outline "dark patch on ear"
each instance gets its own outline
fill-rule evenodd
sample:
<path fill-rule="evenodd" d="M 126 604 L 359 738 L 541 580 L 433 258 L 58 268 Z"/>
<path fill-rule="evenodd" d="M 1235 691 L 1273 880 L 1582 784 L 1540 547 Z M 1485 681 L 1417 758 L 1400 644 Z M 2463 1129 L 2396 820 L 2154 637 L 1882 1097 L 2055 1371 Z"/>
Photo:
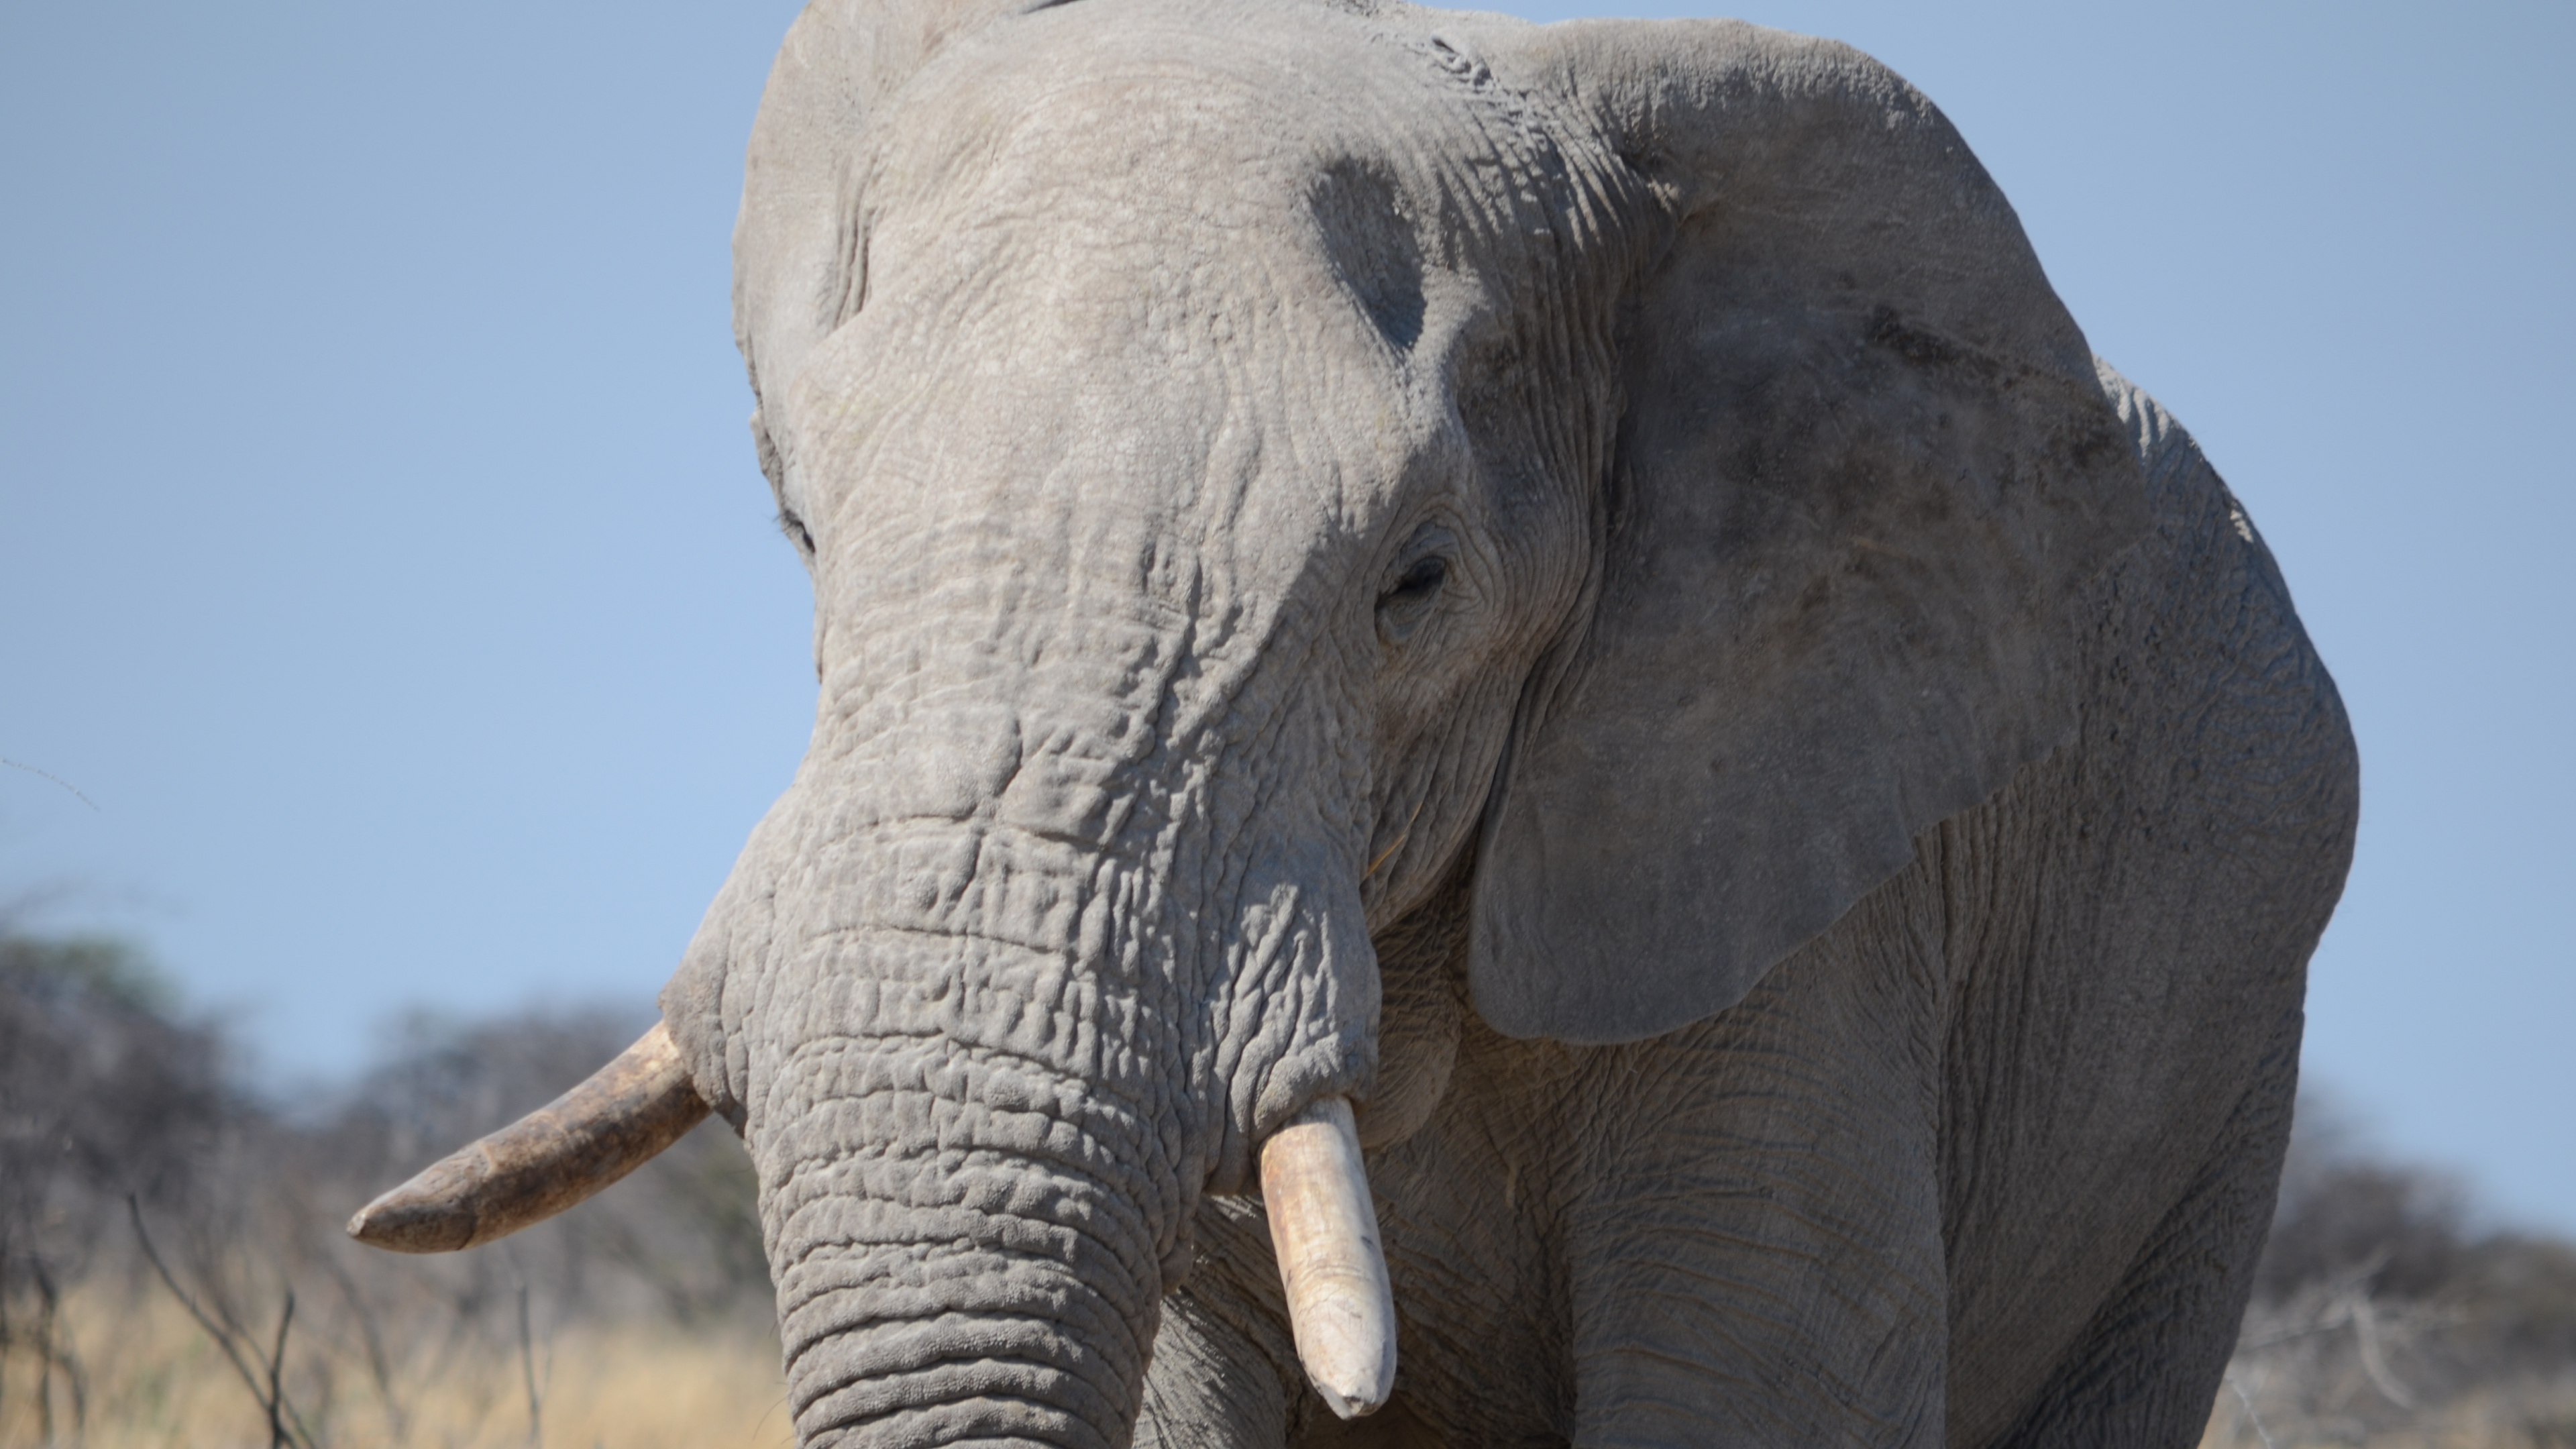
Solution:
<path fill-rule="evenodd" d="M 1329 257 L 1378 331 L 1398 352 L 1409 350 L 1421 335 L 1425 313 L 1423 256 L 1412 222 L 1404 213 L 1396 187 L 1382 172 L 1360 160 L 1346 159 L 1329 166 L 1311 194 L 1310 209 Z"/>
<path fill-rule="evenodd" d="M 1963 360 L 1967 354 L 1950 342 L 1926 330 L 1910 325 L 1891 308 L 1882 306 L 1873 309 L 1867 333 L 1870 342 L 1892 349 L 1909 361 L 1921 365 L 1953 364 Z"/>

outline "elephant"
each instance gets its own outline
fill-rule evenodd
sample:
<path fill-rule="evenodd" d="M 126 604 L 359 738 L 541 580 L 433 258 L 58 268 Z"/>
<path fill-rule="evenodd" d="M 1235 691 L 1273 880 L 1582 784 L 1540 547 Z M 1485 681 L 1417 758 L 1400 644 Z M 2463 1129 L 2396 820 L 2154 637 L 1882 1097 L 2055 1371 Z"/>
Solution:
<path fill-rule="evenodd" d="M 758 459 L 815 596 L 816 726 L 794 780 L 757 825 L 661 995 L 661 1024 L 589 1084 L 363 1209 L 351 1231 L 388 1247 L 461 1248 L 570 1205 L 712 1112 L 753 1157 L 797 1439 L 807 1446 L 2189 1445 L 2220 1386 L 2274 1198 L 2296 1080 L 2306 963 L 2342 889 L 2357 817 L 2358 759 L 2340 700 L 2247 513 L 2173 417 L 2091 352 L 1994 182 L 1926 97 L 1854 49 L 1725 20 L 1528 22 L 1364 0 L 813 0 L 784 41 L 748 149 L 733 294 Z"/>

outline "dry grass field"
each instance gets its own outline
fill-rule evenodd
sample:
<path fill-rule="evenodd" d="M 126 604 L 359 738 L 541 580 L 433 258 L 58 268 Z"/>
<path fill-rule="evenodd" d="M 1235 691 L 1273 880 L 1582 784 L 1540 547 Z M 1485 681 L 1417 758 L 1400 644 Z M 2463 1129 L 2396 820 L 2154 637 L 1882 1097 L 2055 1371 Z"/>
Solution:
<path fill-rule="evenodd" d="M 583 1325 L 522 1355 L 511 1346 L 468 1342 L 396 1367 L 394 1394 L 383 1393 L 357 1343 L 311 1344 L 290 1359 L 290 1394 L 312 1443 L 346 1449 L 780 1449 L 793 1444 L 773 1340 L 735 1328 L 693 1335 L 651 1323 Z M 93 1290 L 67 1300 L 60 1313 L 88 1400 L 85 1421 L 75 1427 L 70 1385 L 58 1370 L 43 1385 L 24 1355 L 8 1365 L 0 1385 L 0 1449 L 264 1449 L 276 1442 L 259 1400 L 187 1313 L 163 1293 Z M 2394 1449 L 2576 1449 L 2576 1377 L 2478 1389 L 2420 1411 L 2400 1406 L 2372 1379 L 2355 1342 L 2340 1356 L 2331 1344 L 2306 1343 L 2289 1356 L 2261 1348 L 2240 1354 L 2212 1414 L 2203 1449 L 2301 1449 L 2357 1445 Z M 531 1417 L 530 1369 L 538 1395 Z"/>
<path fill-rule="evenodd" d="M 324 1348 L 296 1367 L 296 1405 L 315 1444 L 347 1449 L 777 1449 L 792 1445 L 774 1341 L 736 1330 L 694 1335 L 650 1324 L 582 1326 L 535 1350 L 536 1416 L 531 1420 L 526 1365 L 515 1351 L 479 1344 L 403 1367 L 396 1396 L 382 1394 L 362 1358 L 344 1343 L 338 1364 Z M 0 1390 L 0 1449 L 266 1449 L 275 1442 L 260 1403 L 186 1312 L 163 1296 L 87 1291 L 64 1305 L 63 1319 L 86 1380 L 87 1421 L 75 1429 L 69 1387 L 58 1371 L 45 1386 L 24 1358 L 8 1365 Z M 2319 1374 L 2317 1361 L 2284 1362 L 2258 1351 L 2240 1355 L 2202 1441 L 2204 1449 L 2297 1449 L 2357 1445 L 2396 1449 L 2576 1449 L 2576 1379 L 2478 1390 L 2422 1413 L 2399 1410 L 2355 1361 Z"/>
<path fill-rule="evenodd" d="M 12 936 L 0 921 L 0 1449 L 659 1449 L 764 1449 L 791 1443 L 746 1156 L 722 1128 L 706 1127 L 580 1210 L 470 1254 L 409 1257 L 359 1249 L 339 1229 L 353 1207 L 437 1156 L 553 1097 L 641 1030 L 636 1012 L 543 1013 L 480 1023 L 409 1022 L 392 1033 L 372 1070 L 323 1096 L 276 1103 L 244 1088 L 221 1030 L 185 1015 L 131 952 L 111 943 Z M 2279 1209 L 2237 1355 L 2203 1437 L 2204 1449 L 2576 1449 L 2576 1243 L 2492 1230 L 2441 1177 L 2373 1157 L 2319 1105 L 2304 1101 Z"/>
<path fill-rule="evenodd" d="M 585 1324 L 533 1347 L 525 1359 L 511 1347 L 469 1341 L 430 1349 L 391 1367 L 390 1394 L 369 1368 L 363 1343 L 291 1343 L 284 1388 L 297 1423 L 283 1426 L 286 1438 L 342 1449 L 776 1449 L 793 1444 L 774 1340 L 736 1330 L 688 1335 L 665 1323 Z M 40 1384 L 35 1363 L 15 1355 L 0 1383 L 0 1449 L 269 1449 L 278 1439 L 258 1398 L 205 1332 L 156 1286 L 155 1292 L 84 1291 L 61 1306 L 69 1355 L 79 1364 L 86 1404 L 75 1408 L 73 1383 L 58 1366 Z"/>

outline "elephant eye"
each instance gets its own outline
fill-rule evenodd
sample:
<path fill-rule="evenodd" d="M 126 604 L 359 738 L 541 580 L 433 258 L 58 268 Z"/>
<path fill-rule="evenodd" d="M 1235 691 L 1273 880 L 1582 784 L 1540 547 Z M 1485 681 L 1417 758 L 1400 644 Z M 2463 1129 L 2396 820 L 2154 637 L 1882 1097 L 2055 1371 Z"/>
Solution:
<path fill-rule="evenodd" d="M 1382 603 L 1413 599 L 1426 600 L 1438 591 L 1446 579 L 1449 562 L 1439 555 L 1427 555 L 1411 564 L 1382 599 Z"/>
<path fill-rule="evenodd" d="M 1427 554 L 1412 561 L 1378 598 L 1378 616 L 1381 635 L 1390 643 L 1398 642 L 1411 633 L 1430 612 L 1430 606 L 1447 580 L 1450 562 L 1439 554 Z"/>
<path fill-rule="evenodd" d="M 815 554 L 814 542 L 806 525 L 799 515 L 792 510 L 782 509 L 776 519 L 781 532 L 804 554 L 810 558 Z"/>

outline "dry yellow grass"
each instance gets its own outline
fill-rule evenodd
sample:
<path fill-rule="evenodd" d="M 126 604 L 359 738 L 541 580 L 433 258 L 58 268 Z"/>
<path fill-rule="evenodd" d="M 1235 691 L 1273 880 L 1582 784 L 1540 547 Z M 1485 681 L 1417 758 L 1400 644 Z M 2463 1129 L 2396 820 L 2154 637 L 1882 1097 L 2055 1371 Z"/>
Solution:
<path fill-rule="evenodd" d="M 531 1433 L 527 1368 L 516 1343 L 447 1334 L 386 1366 L 390 1397 L 380 1388 L 363 1341 L 349 1324 L 322 1322 L 308 1335 L 300 1319 L 288 1353 L 287 1390 L 321 1449 L 786 1449 L 793 1444 L 775 1340 L 736 1328 L 689 1335 L 661 1322 L 576 1327 L 534 1345 L 541 1437 Z M 167 1295 L 146 1284 L 124 1289 L 85 1288 L 66 1301 L 59 1324 L 79 1365 L 84 1406 L 76 1410 L 71 1376 L 59 1368 L 41 1376 L 23 1344 L 0 1373 L 0 1449 L 267 1449 L 271 1438 L 260 1404 L 206 1334 Z M 2306 1449 L 2359 1445 L 2377 1449 L 2576 1449 L 2576 1377 L 2476 1390 L 2440 1405 L 2403 1413 L 2358 1387 L 2282 1372 L 2282 1366 L 2239 1359 L 2235 1383 L 2219 1392 L 2201 1449 Z"/>
<path fill-rule="evenodd" d="M 579 1327 L 534 1346 L 542 1437 L 532 1437 L 525 1369 L 516 1346 L 455 1339 L 388 1368 L 392 1402 L 379 1388 L 359 1342 L 289 1340 L 287 1391 L 316 1442 L 328 1449 L 775 1449 L 793 1444 L 775 1341 L 734 1330 L 693 1338 L 658 1324 Z M 69 1374 L 58 1368 L 42 1378 L 25 1352 L 12 1356 L 0 1381 L 0 1449 L 46 1449 L 51 1445 L 109 1449 L 267 1449 L 271 1433 L 258 1401 L 211 1341 L 177 1304 L 158 1294 L 83 1292 L 67 1302 L 61 1320 L 81 1369 L 85 1411 L 76 1411 Z"/>

